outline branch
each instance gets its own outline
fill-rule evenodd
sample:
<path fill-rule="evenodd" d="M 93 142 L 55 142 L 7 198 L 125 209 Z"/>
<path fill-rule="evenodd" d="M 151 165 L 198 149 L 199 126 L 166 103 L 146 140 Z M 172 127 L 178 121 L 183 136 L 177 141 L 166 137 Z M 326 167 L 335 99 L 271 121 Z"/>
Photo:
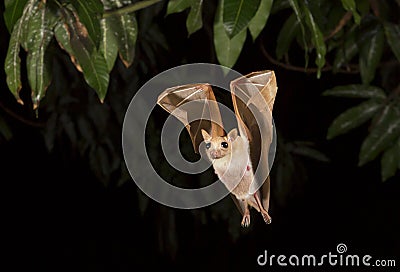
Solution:
<path fill-rule="evenodd" d="M 40 122 L 35 122 L 25 118 L 12 111 L 12 110 L 8 108 L 0 101 L 0 108 L 9 115 L 20 122 L 30 126 L 38 128 L 42 128 L 45 127 L 46 123 Z"/>
<path fill-rule="evenodd" d="M 293 65 L 289 63 L 285 63 L 277 60 L 270 55 L 265 48 L 261 42 L 260 44 L 260 48 L 263 55 L 272 63 L 287 70 L 295 71 L 300 72 L 311 74 L 312 73 L 317 73 L 318 69 L 318 68 L 315 67 L 309 68 L 298 66 Z M 359 73 L 358 66 L 349 65 L 349 67 L 354 70 L 337 69 L 336 73 L 351 74 L 357 74 Z M 332 71 L 334 67 L 330 66 L 326 66 L 321 69 L 322 72 Z"/>
<path fill-rule="evenodd" d="M 333 29 L 329 35 L 324 38 L 325 41 L 331 38 L 341 30 L 347 23 L 351 18 L 352 16 L 352 12 L 348 11 L 350 12 L 346 12 L 344 16 L 342 17 L 337 26 Z"/>
<path fill-rule="evenodd" d="M 380 16 L 379 5 L 378 1 L 374 0 L 370 0 L 369 3 L 370 1 L 370 5 L 373 12 L 375 16 L 379 18 Z"/>
<path fill-rule="evenodd" d="M 120 8 L 112 10 L 108 10 L 104 11 L 103 18 L 106 18 L 114 15 L 118 15 L 117 16 L 129 13 L 134 12 L 147 7 L 156 3 L 160 2 L 162 0 L 147 0 L 145 1 L 137 2 Z"/>

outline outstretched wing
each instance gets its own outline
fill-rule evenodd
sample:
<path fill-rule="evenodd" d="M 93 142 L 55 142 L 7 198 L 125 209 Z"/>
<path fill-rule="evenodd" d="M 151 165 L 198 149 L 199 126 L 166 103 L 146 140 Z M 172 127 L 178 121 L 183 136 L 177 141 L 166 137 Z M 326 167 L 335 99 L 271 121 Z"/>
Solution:
<path fill-rule="evenodd" d="M 200 144 L 203 140 L 201 133 L 201 129 L 204 129 L 210 133 L 212 137 L 220 136 L 224 135 L 222 120 L 218 105 L 213 90 L 209 84 L 191 84 L 169 88 L 167 89 L 159 95 L 157 102 L 161 107 L 174 116 L 185 125 L 193 144 L 194 151 L 198 153 L 198 149 Z"/>
<path fill-rule="evenodd" d="M 251 73 L 235 80 L 231 82 L 232 99 L 236 117 L 238 121 L 239 131 L 241 135 L 247 137 L 250 147 L 250 155 L 253 167 L 255 170 L 255 178 L 250 188 L 250 193 L 255 193 L 260 189 L 262 196 L 263 207 L 268 211 L 270 190 L 269 189 L 270 184 L 269 177 L 269 173 L 271 164 L 268 160 L 270 148 L 274 135 L 272 116 L 272 111 L 277 91 L 276 77 L 273 71 L 261 71 Z"/>

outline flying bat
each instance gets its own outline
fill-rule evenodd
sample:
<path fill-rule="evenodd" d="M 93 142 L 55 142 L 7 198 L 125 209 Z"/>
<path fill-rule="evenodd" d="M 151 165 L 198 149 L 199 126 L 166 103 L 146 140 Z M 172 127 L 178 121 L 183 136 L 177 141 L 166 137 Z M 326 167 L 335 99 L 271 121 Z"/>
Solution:
<path fill-rule="evenodd" d="M 235 203 L 242 215 L 241 225 L 247 228 L 250 224 L 250 207 L 254 208 L 260 213 L 267 224 L 271 223 L 271 217 L 268 212 L 270 196 L 270 183 L 269 172 L 271 165 L 268 158 L 274 135 L 273 131 L 272 111 L 277 91 L 276 74 L 270 70 L 263 71 L 254 72 L 231 81 L 230 90 L 237 126 L 226 133 L 217 101 L 211 85 L 207 83 L 192 84 L 168 88 L 159 95 L 157 103 L 165 110 L 174 116 L 184 124 L 190 136 L 195 153 L 199 153 L 199 148 L 203 147 L 208 158 L 211 162 L 217 176 L 230 192 Z M 194 112 L 201 112 L 201 118 L 191 119 L 190 115 Z"/>

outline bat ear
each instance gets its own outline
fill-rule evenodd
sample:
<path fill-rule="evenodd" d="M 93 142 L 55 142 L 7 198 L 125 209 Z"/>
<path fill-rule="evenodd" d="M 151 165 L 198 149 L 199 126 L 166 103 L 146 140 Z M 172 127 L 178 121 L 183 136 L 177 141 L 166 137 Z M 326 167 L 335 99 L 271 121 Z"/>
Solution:
<path fill-rule="evenodd" d="M 233 129 L 229 132 L 227 136 L 228 140 L 228 141 L 232 142 L 237 138 L 238 134 L 238 132 L 236 128 Z"/>
<path fill-rule="evenodd" d="M 201 129 L 201 132 L 204 140 L 206 141 L 210 141 L 212 137 L 207 133 L 208 132 L 203 129 Z"/>

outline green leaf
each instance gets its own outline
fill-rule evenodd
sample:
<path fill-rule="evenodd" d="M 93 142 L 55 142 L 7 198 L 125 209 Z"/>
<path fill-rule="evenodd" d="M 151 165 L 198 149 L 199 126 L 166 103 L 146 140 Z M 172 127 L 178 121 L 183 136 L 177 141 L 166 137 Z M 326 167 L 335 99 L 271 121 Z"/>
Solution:
<path fill-rule="evenodd" d="M 28 25 L 29 19 L 35 6 L 35 1 L 31 0 L 25 6 L 22 14 L 15 24 L 10 39 L 4 67 L 5 67 L 6 78 L 7 84 L 11 92 L 20 104 L 24 104 L 19 95 L 22 86 L 21 79 L 21 67 L 20 63 L 21 61 L 19 55 L 20 49 L 20 45 L 23 41 L 25 29 Z"/>
<path fill-rule="evenodd" d="M 27 64 L 27 71 L 29 83 L 32 91 L 31 96 L 34 110 L 38 107 L 40 101 L 45 95 L 45 93 L 51 81 L 51 61 L 46 54 L 46 50 L 54 35 L 53 28 L 56 21 L 55 17 L 43 3 L 42 5 L 38 5 L 38 9 L 31 15 L 29 22 L 29 33 L 26 43 L 28 47 Z"/>
<path fill-rule="evenodd" d="M 74 53 L 74 49 L 71 44 L 82 44 L 82 47 L 91 54 L 96 49 L 93 41 L 89 35 L 88 37 L 88 32 L 85 25 L 83 25 L 76 13 L 75 9 L 69 9 L 68 7 L 64 7 L 60 9 L 63 17 L 62 19 L 64 24 L 64 28 L 65 28 L 68 34 L 68 39 L 72 50 Z"/>
<path fill-rule="evenodd" d="M 307 25 L 311 32 L 311 40 L 316 50 L 316 58 L 315 62 L 318 68 L 317 74 L 317 78 L 320 78 L 321 74 L 321 70 L 324 66 L 325 64 L 326 46 L 324 40 L 323 34 L 320 29 L 318 25 L 316 23 L 312 14 L 305 4 L 303 4 L 302 7 L 303 12 L 305 16 L 305 21 Z"/>
<path fill-rule="evenodd" d="M 315 22 L 319 27 L 321 31 L 322 32 L 327 34 L 331 32 L 337 25 L 337 24 L 344 14 L 343 9 L 339 9 L 341 15 L 337 14 L 339 12 L 335 10 L 336 5 L 330 4 L 328 4 L 325 0 L 323 1 L 302 1 L 304 4 L 308 9 L 312 15 Z M 335 23 L 334 23 L 332 28 L 328 28 L 329 21 L 335 19 L 336 19 Z"/>
<path fill-rule="evenodd" d="M 354 21 L 355 23 L 359 25 L 361 20 L 360 14 L 357 12 L 356 8 L 356 4 L 355 0 L 341 0 L 343 6 L 346 11 L 351 11 L 353 15 Z"/>
<path fill-rule="evenodd" d="M 333 65 L 333 72 L 335 73 L 343 66 L 349 63 L 356 55 L 359 51 L 358 43 L 357 42 L 355 36 L 355 30 L 351 31 L 345 39 L 343 46 L 339 49 L 338 49 L 336 54 L 335 57 Z"/>
<path fill-rule="evenodd" d="M 278 59 L 281 60 L 284 55 L 288 53 L 291 44 L 293 40 L 297 35 L 299 31 L 300 27 L 300 23 L 297 19 L 295 15 L 296 14 L 292 14 L 285 22 L 279 33 L 277 40 L 276 53 Z"/>
<path fill-rule="evenodd" d="M 109 75 L 107 69 L 107 64 L 105 60 L 103 55 L 99 52 L 95 51 L 90 55 L 89 52 L 79 41 L 72 39 L 71 42 L 71 46 L 76 55 L 77 59 L 81 65 L 83 73 L 85 80 L 96 92 L 101 102 L 103 102 L 107 91 L 109 80 Z"/>
<path fill-rule="evenodd" d="M 203 23 L 202 22 L 202 6 L 203 0 L 192 0 L 192 3 L 190 11 L 186 21 L 186 25 L 188 32 L 189 35 L 193 34 L 193 33 L 202 28 Z"/>
<path fill-rule="evenodd" d="M 37 2 L 32 5 L 32 7 L 29 11 L 29 16 L 23 17 L 24 21 L 23 24 L 25 25 L 23 28 L 23 32 L 21 38 L 21 44 L 24 49 L 28 52 L 31 51 L 32 47 L 35 46 L 36 40 L 36 36 L 40 30 L 40 24 L 41 18 L 37 18 L 41 16 L 41 13 L 40 15 L 42 9 L 41 5 Z"/>
<path fill-rule="evenodd" d="M 61 126 L 57 126 L 58 122 L 58 114 L 54 112 L 48 117 L 46 121 L 46 125 L 43 132 L 44 139 L 47 150 L 51 152 L 54 148 L 54 145 L 57 133 Z"/>
<path fill-rule="evenodd" d="M 311 146 L 304 144 L 298 143 L 300 144 L 294 143 L 295 144 L 293 148 L 291 148 L 291 152 L 294 154 L 310 158 L 318 161 L 325 162 L 329 162 L 330 160 L 327 156 L 318 150 L 317 150 Z"/>
<path fill-rule="evenodd" d="M 227 34 L 229 38 L 233 38 L 235 36 L 248 26 L 250 22 L 255 15 L 260 4 L 260 0 L 230 0 L 223 2 L 223 25 Z"/>
<path fill-rule="evenodd" d="M 107 92 L 109 81 L 109 75 L 106 61 L 104 57 L 101 52 L 97 52 L 92 55 L 93 61 L 89 63 L 91 71 L 89 71 L 82 65 L 85 78 L 89 85 L 95 89 L 98 96 L 101 102 L 103 103 L 105 97 Z M 88 71 L 89 72 L 85 72 L 85 70 Z"/>
<path fill-rule="evenodd" d="M 276 0 L 273 5 L 271 10 L 271 14 L 274 14 L 280 11 L 291 7 L 289 0 Z"/>
<path fill-rule="evenodd" d="M 223 8 L 222 10 L 224 0 L 221 0 L 217 9 L 214 25 L 214 44 L 218 61 L 221 64 L 227 67 L 232 67 L 236 62 L 240 54 L 244 44 L 247 34 L 245 28 L 237 35 L 231 39 L 227 34 L 223 22 Z"/>
<path fill-rule="evenodd" d="M 110 25 L 109 18 L 105 18 L 100 21 L 101 30 L 101 38 L 99 48 L 99 50 L 102 54 L 107 64 L 107 72 L 111 72 L 118 54 L 118 44 L 116 38 L 112 29 Z"/>
<path fill-rule="evenodd" d="M 368 0 L 357 0 L 356 7 L 357 5 L 357 9 L 361 15 L 362 16 L 364 16 L 368 14 L 370 10 L 370 1 Z"/>
<path fill-rule="evenodd" d="M 125 66 L 125 67 L 129 67 L 133 62 L 135 54 L 135 48 L 138 30 L 137 23 L 135 15 L 124 14 L 126 15 L 114 16 L 106 18 L 110 20 L 110 26 L 112 30 L 115 34 L 121 59 Z"/>
<path fill-rule="evenodd" d="M 72 47 L 72 39 L 77 43 L 81 43 L 82 47 L 84 47 L 90 56 L 95 50 L 93 41 L 91 40 L 89 36 L 85 35 L 87 32 L 85 27 L 78 19 L 74 14 L 75 13 L 67 8 L 63 8 L 59 10 L 61 10 L 62 20 L 55 27 L 55 36 L 58 43 L 70 56 L 72 62 L 80 72 L 83 72 L 82 68 L 77 58 L 76 53 Z"/>
<path fill-rule="evenodd" d="M 303 13 L 301 9 L 297 0 L 288 0 L 296 16 L 297 20 L 299 24 L 302 35 L 302 39 L 303 43 L 305 56 L 304 55 L 305 61 L 305 67 L 309 66 L 308 65 L 308 47 L 306 39 L 306 33 L 303 20 Z"/>
<path fill-rule="evenodd" d="M 337 72 L 341 67 L 347 64 L 356 56 L 360 49 L 365 43 L 371 39 L 374 34 L 374 32 L 370 30 L 366 30 L 359 33 L 359 27 L 353 26 L 346 35 L 344 43 L 342 47 L 337 51 L 333 65 L 333 72 Z"/>
<path fill-rule="evenodd" d="M 70 40 L 70 35 L 68 31 L 67 26 L 64 22 L 60 21 L 55 27 L 54 29 L 55 37 L 60 47 L 66 51 L 70 56 L 73 63 L 79 71 L 81 71 L 81 67 L 80 66 L 77 62 L 75 58 L 74 53 L 71 47 Z"/>
<path fill-rule="evenodd" d="M 249 23 L 248 26 L 252 38 L 254 42 L 255 40 L 264 28 L 267 22 L 271 9 L 273 2 L 273 0 L 261 0 L 260 4 L 256 13 Z"/>
<path fill-rule="evenodd" d="M 79 17 L 79 20 L 83 23 L 86 28 L 90 38 L 91 38 L 97 48 L 99 44 L 100 40 L 101 31 L 100 30 L 100 19 L 103 14 L 103 3 L 99 0 L 76 0 L 70 2 L 74 7 Z"/>
<path fill-rule="evenodd" d="M 21 20 L 18 20 L 11 35 L 9 43 L 8 50 L 5 61 L 5 72 L 7 76 L 6 79 L 8 87 L 13 95 L 14 95 L 18 102 L 18 103 L 23 104 L 22 100 L 19 96 L 19 93 L 22 87 L 21 78 L 21 66 L 20 64 L 21 60 L 19 56 L 20 48 L 20 40 L 19 42 L 22 27 Z"/>
<path fill-rule="evenodd" d="M 370 133 L 363 142 L 361 148 L 359 155 L 359 167 L 370 161 L 374 159 L 384 150 L 398 138 L 400 134 L 400 115 L 392 105 L 387 105 L 385 109 L 383 110 L 379 119 L 379 122 L 375 125 Z"/>
<path fill-rule="evenodd" d="M 27 59 L 27 69 L 28 78 L 31 89 L 31 97 L 33 104 L 33 109 L 37 109 L 41 100 L 45 95 L 47 89 L 51 82 L 51 61 L 48 55 L 45 51 L 45 49 L 41 49 L 37 52 L 32 54 L 28 54 Z"/>
<path fill-rule="evenodd" d="M 56 29 L 56 37 L 59 43 L 65 43 L 62 48 L 69 49 L 73 52 L 69 52 L 72 59 L 76 59 L 75 65 L 77 66 L 78 70 L 82 71 L 86 82 L 96 91 L 101 102 L 103 102 L 108 88 L 109 78 L 107 62 L 102 54 L 96 50 L 93 41 L 86 35 L 84 35 L 85 31 L 85 26 L 80 23 L 77 16 L 76 17 L 72 11 L 62 7 L 62 12 L 66 25 L 62 25 L 67 31 L 69 39 L 65 39 L 66 35 L 62 33 L 63 31 L 58 25 Z"/>
<path fill-rule="evenodd" d="M 400 159 L 400 138 L 393 146 L 385 150 L 382 156 L 381 161 L 381 171 L 382 181 L 386 181 L 390 177 L 394 176 L 397 170 L 398 163 Z"/>
<path fill-rule="evenodd" d="M 167 15 L 174 13 L 178 13 L 188 8 L 192 5 L 192 0 L 171 0 L 168 2 L 167 11 Z"/>
<path fill-rule="evenodd" d="M 78 141 L 78 137 L 77 133 L 76 124 L 71 118 L 71 117 L 70 113 L 64 112 L 60 114 L 59 120 L 63 127 L 66 135 L 67 135 L 71 143 L 75 143 Z"/>
<path fill-rule="evenodd" d="M 354 84 L 350 84 L 352 85 L 337 86 L 331 89 L 327 90 L 322 93 L 322 95 L 329 96 L 349 97 L 352 98 L 366 98 L 385 99 L 386 95 L 384 91 L 380 88 L 375 86 L 369 86 Z"/>
<path fill-rule="evenodd" d="M 1 133 L 6 141 L 7 141 L 11 139 L 13 135 L 12 132 L 10 128 L 3 118 L 0 115 L 0 135 Z"/>
<path fill-rule="evenodd" d="M 378 26 L 371 32 L 372 36 L 368 39 L 362 44 L 361 43 L 361 48 L 359 60 L 360 71 L 361 77 L 363 84 L 367 85 L 373 80 L 375 76 L 375 72 L 378 65 L 382 56 L 384 43 L 384 34 L 382 28 Z"/>
<path fill-rule="evenodd" d="M 387 41 L 392 51 L 396 57 L 399 62 L 400 60 L 400 26 L 390 23 L 385 23 L 384 27 L 385 31 L 385 36 L 386 34 Z"/>
<path fill-rule="evenodd" d="M 101 32 L 100 27 L 100 23 L 99 19 L 101 18 L 103 11 L 103 3 L 99 0 L 76 0 L 70 2 L 75 8 L 80 20 L 85 26 L 87 30 L 88 34 L 94 43 L 97 48 L 100 40 Z"/>
<path fill-rule="evenodd" d="M 5 9 L 3 17 L 7 28 L 10 33 L 12 32 L 13 27 L 22 14 L 25 6 L 28 1 L 29 0 L 14 0 L 12 1 L 6 1 L 5 4 Z"/>
<path fill-rule="evenodd" d="M 21 44 L 23 48 L 27 51 L 29 50 L 28 41 L 31 41 L 32 37 L 31 25 L 30 25 L 29 21 L 30 21 L 33 14 L 37 13 L 37 11 L 39 7 L 41 2 L 39 2 L 36 0 L 29 0 L 29 1 L 26 5 L 22 16 L 21 17 L 22 30 L 21 35 Z"/>
<path fill-rule="evenodd" d="M 375 100 L 369 100 L 347 110 L 338 116 L 332 123 L 328 129 L 327 139 L 331 139 L 337 136 L 345 133 L 361 125 L 374 116 L 377 112 L 382 106 L 382 103 Z"/>
<path fill-rule="evenodd" d="M 182 12 L 184 10 L 190 7 L 190 11 L 187 18 L 186 22 L 186 26 L 188 31 L 189 36 L 198 30 L 202 28 L 203 24 L 202 19 L 202 8 L 203 0 L 173 0 L 168 2 L 167 11 L 167 15 L 174 13 Z"/>

